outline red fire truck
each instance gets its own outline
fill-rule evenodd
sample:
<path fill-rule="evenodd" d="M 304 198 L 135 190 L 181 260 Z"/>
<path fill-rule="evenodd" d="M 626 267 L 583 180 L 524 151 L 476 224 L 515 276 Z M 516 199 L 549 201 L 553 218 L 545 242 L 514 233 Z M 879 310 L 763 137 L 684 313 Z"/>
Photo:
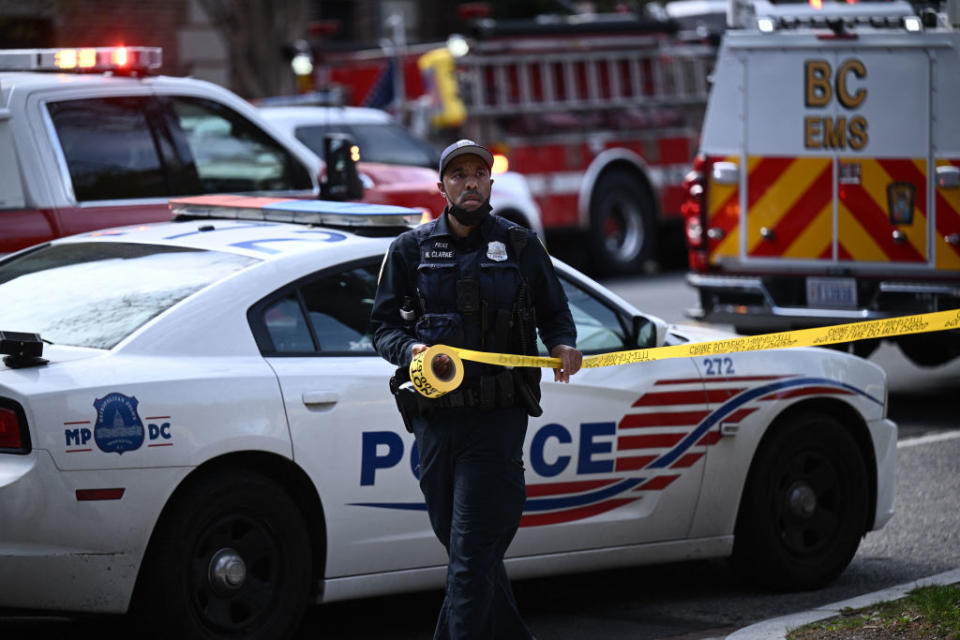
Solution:
<path fill-rule="evenodd" d="M 689 37 L 674 24 L 627 13 L 589 17 L 575 16 L 545 20 L 478 20 L 468 41 L 469 52 L 455 59 L 455 91 L 445 91 L 442 66 L 424 69 L 423 55 L 438 48 L 423 45 L 406 49 L 405 55 L 392 57 L 381 51 L 330 54 L 325 57 L 332 82 L 345 85 L 352 104 L 374 104 L 401 86 L 404 92 L 403 109 L 408 112 L 432 100 L 442 125 L 457 125 L 438 131 L 439 138 L 471 137 L 482 141 L 508 158 L 510 169 L 524 174 L 540 207 L 552 249 L 570 239 L 587 254 L 587 266 L 597 274 L 634 274 L 657 257 L 659 230 L 674 220 L 679 239 L 684 176 L 692 164 L 708 92 L 707 77 L 716 55 L 716 45 L 703 37 Z M 444 112 L 461 114 L 462 124 L 456 116 L 444 119 Z M 403 72 L 396 76 L 397 59 Z"/>

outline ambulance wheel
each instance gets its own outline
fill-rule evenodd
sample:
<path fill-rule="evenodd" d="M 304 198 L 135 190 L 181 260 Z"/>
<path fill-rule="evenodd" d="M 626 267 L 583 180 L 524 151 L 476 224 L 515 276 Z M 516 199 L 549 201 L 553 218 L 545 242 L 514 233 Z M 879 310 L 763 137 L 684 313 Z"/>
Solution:
<path fill-rule="evenodd" d="M 943 365 L 960 355 L 960 333 L 951 331 L 932 334 L 917 334 L 902 336 L 896 339 L 898 346 L 904 355 L 917 366 L 926 367 L 933 367 Z"/>
<path fill-rule="evenodd" d="M 640 179 L 624 171 L 615 171 L 605 175 L 597 182 L 592 199 L 591 209 L 590 244 L 593 265 L 601 275 L 627 275 L 636 274 L 642 270 L 644 263 L 653 259 L 656 241 L 655 213 L 651 199 Z"/>
<path fill-rule="evenodd" d="M 152 542 L 138 586 L 134 612 L 149 633 L 159 638 L 180 638 L 268 640 L 289 638 L 297 631 L 310 596 L 312 576 L 311 548 L 304 519 L 295 503 L 277 484 L 258 474 L 238 472 L 212 477 L 190 488 L 164 515 Z"/>
<path fill-rule="evenodd" d="M 829 348 L 846 353 L 850 353 L 862 358 L 869 358 L 876 350 L 879 346 L 881 341 L 878 339 L 868 339 L 851 342 L 843 343 L 838 343 L 830 345 L 825 345 Z"/>
<path fill-rule="evenodd" d="M 867 527 L 868 489 L 866 467 L 854 438 L 834 417 L 819 413 L 805 413 L 793 416 L 778 426 L 763 439 L 754 457 L 742 499 L 735 530 L 733 563 L 740 572 L 759 585 L 778 590 L 806 590 L 819 588 L 833 581 L 848 566 Z"/>

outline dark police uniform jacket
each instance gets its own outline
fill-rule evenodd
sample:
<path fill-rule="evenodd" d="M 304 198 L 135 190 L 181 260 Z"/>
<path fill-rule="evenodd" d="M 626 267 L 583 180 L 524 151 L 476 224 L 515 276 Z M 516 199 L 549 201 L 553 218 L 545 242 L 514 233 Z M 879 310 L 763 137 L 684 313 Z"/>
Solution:
<path fill-rule="evenodd" d="M 559 344 L 575 346 L 576 332 L 565 294 L 546 251 L 533 232 L 492 214 L 487 216 L 468 238 L 460 239 L 453 234 L 444 215 L 404 233 L 393 241 L 383 263 L 371 319 L 374 346 L 380 355 L 399 367 L 407 367 L 411 359 L 411 346 L 419 342 L 427 345 L 440 344 L 478 350 L 536 355 L 535 328 L 549 351 Z M 469 388 L 478 377 L 495 374 L 502 367 L 466 362 L 464 387 Z M 401 307 L 415 311 L 416 320 L 405 321 L 401 314 Z"/>

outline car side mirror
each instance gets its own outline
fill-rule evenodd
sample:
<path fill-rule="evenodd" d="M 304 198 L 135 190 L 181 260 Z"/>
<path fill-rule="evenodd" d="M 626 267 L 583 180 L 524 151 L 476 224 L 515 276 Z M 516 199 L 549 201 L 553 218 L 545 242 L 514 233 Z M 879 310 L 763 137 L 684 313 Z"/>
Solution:
<path fill-rule="evenodd" d="M 357 200 L 363 197 L 363 187 L 357 168 L 357 163 L 359 159 L 359 148 L 351 136 L 341 133 L 331 133 L 324 136 L 323 144 L 324 152 L 324 159 L 326 166 L 325 178 L 321 183 L 321 198 L 329 200 Z"/>
<path fill-rule="evenodd" d="M 636 349 L 642 349 L 654 348 L 662 345 L 666 335 L 666 324 L 658 318 L 637 315 L 632 317 L 632 323 L 633 335 L 636 340 Z"/>

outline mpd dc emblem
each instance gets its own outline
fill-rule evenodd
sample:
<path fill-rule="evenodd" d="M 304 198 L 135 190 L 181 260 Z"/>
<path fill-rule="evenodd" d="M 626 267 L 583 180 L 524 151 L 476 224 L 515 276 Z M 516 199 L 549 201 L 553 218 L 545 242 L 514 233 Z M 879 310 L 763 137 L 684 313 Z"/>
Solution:
<path fill-rule="evenodd" d="M 121 455 L 125 451 L 138 449 L 143 443 L 145 435 L 142 422 L 137 412 L 138 400 L 134 397 L 129 397 L 119 393 L 112 393 L 93 402 L 94 406 L 97 412 L 97 419 L 94 430 L 94 438 L 97 445 L 103 452 L 116 452 Z"/>

